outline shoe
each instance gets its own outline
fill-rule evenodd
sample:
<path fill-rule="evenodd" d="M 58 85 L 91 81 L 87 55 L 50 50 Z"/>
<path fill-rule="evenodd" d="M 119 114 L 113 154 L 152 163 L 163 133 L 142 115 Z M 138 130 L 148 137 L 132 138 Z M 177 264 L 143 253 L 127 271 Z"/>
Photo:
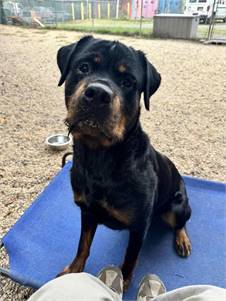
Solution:
<path fill-rule="evenodd" d="M 144 276 L 140 283 L 137 295 L 137 301 L 150 301 L 154 298 L 166 292 L 166 289 L 164 285 L 158 276 L 153 274 L 149 274 L 149 275 Z"/>
<path fill-rule="evenodd" d="M 122 297 L 123 291 L 123 276 L 121 270 L 117 267 L 113 266 L 109 266 L 104 268 L 98 273 L 97 277 L 111 289 L 121 297 Z"/>

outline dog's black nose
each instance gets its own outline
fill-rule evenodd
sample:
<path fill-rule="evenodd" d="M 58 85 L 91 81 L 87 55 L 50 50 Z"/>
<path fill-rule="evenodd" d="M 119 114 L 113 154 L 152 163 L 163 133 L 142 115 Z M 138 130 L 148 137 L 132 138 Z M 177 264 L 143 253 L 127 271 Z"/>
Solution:
<path fill-rule="evenodd" d="M 84 96 L 86 101 L 90 102 L 94 101 L 96 102 L 97 100 L 99 104 L 103 103 L 104 104 L 109 104 L 112 100 L 113 92 L 107 85 L 97 82 L 96 83 L 92 83 L 88 85 L 85 91 Z"/>

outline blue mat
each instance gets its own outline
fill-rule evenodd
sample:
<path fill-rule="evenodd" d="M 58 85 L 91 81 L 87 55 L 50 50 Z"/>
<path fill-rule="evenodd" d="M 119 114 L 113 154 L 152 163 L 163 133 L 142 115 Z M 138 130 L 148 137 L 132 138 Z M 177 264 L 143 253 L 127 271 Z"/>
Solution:
<path fill-rule="evenodd" d="M 125 300 L 134 299 L 139 282 L 143 275 L 150 273 L 156 273 L 162 278 L 168 290 L 186 285 L 197 284 L 209 284 L 221 286 L 226 288 L 226 216 L 225 212 L 226 204 L 226 184 L 184 177 L 193 212 L 192 217 L 187 226 L 193 246 L 192 255 L 186 259 L 178 257 L 173 248 L 173 232 L 160 222 L 154 224 L 147 238 L 141 253 L 130 288 L 125 296 Z M 74 205 L 69 177 L 70 161 L 65 166 L 40 195 L 26 212 L 3 238 L 3 243 L 9 255 L 10 267 L 9 272 L 5 271 L 10 277 L 19 283 L 37 288 L 56 276 L 74 257 L 77 247 L 80 231 L 80 209 Z M 124 231 L 113 231 L 103 226 L 99 226 L 91 249 L 91 254 L 84 271 L 95 274 L 103 267 L 110 264 L 118 265 L 122 262 L 128 239 L 128 233 Z"/>

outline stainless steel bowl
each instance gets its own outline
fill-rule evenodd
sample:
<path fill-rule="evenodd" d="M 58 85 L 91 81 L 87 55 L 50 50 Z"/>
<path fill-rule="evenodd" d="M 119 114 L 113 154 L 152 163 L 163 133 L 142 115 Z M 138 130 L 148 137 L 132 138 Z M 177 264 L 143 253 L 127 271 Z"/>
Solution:
<path fill-rule="evenodd" d="M 67 145 L 71 144 L 72 140 L 71 136 L 70 136 L 63 134 L 55 134 L 46 138 L 45 143 L 47 145 L 51 148 L 55 150 L 64 150 L 69 146 Z"/>

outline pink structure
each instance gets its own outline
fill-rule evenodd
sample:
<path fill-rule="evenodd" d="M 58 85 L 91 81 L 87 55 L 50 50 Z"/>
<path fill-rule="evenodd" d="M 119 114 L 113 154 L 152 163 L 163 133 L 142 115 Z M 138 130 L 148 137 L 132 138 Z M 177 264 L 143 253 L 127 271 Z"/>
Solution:
<path fill-rule="evenodd" d="M 150 18 L 154 16 L 157 12 L 158 4 L 158 0 L 143 0 L 143 6 L 142 17 L 146 18 Z M 132 17 L 135 18 L 140 18 L 141 12 L 141 6 L 142 0 L 132 0 Z"/>

